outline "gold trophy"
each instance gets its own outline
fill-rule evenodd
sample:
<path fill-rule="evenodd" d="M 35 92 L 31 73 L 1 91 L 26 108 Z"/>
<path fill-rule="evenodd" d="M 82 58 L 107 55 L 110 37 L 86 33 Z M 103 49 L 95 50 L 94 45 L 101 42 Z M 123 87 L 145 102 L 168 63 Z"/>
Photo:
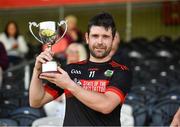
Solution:
<path fill-rule="evenodd" d="M 61 20 L 61 21 L 57 23 L 57 24 L 56 26 L 56 22 L 52 21 L 47 21 L 41 22 L 38 24 L 35 22 L 29 22 L 29 29 L 31 33 L 35 38 L 37 40 L 41 43 L 43 44 L 47 44 L 48 46 L 48 50 L 52 51 L 52 45 L 60 41 L 64 36 L 67 30 L 67 22 L 63 20 Z M 57 71 L 57 67 L 58 65 L 56 61 L 50 61 L 43 64 L 42 65 L 42 72 L 55 72 Z M 38 31 L 39 36 L 38 34 L 39 37 L 36 36 L 32 30 L 32 26 L 33 26 L 40 29 Z M 58 32 L 60 27 L 62 27 L 62 25 L 65 25 L 65 29 L 63 34 L 60 37 L 60 34 Z"/>

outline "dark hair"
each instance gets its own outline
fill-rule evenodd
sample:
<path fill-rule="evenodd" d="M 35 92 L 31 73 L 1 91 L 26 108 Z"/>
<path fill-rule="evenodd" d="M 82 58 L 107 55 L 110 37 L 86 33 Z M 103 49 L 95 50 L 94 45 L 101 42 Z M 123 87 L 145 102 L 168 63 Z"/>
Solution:
<path fill-rule="evenodd" d="M 5 29 L 6 30 L 4 30 L 7 37 L 9 37 L 8 28 L 10 24 L 14 24 L 16 29 L 16 33 L 15 33 L 14 37 L 16 40 L 19 35 L 19 31 L 17 23 L 14 21 L 10 21 L 6 24 Z"/>
<path fill-rule="evenodd" d="M 116 32 L 116 28 L 115 23 L 113 18 L 109 13 L 103 12 L 104 13 L 100 13 L 90 19 L 88 23 L 88 31 L 87 29 L 88 35 L 89 35 L 91 27 L 94 26 L 101 26 L 105 27 L 105 29 L 111 28 L 112 30 L 112 35 L 114 39 L 114 37 Z"/>

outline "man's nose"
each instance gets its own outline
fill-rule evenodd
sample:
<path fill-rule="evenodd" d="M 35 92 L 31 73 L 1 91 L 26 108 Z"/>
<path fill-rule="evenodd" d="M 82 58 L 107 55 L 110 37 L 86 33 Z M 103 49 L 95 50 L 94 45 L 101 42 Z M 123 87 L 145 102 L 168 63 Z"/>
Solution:
<path fill-rule="evenodd" d="M 99 37 L 98 40 L 98 44 L 102 44 L 103 42 L 103 41 L 102 37 Z"/>

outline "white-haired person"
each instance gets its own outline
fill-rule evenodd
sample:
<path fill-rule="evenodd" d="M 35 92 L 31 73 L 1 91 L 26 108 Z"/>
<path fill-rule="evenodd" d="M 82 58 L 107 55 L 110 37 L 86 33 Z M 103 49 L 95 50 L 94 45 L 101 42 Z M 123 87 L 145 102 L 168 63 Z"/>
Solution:
<path fill-rule="evenodd" d="M 74 63 L 79 62 L 77 61 L 82 61 L 87 59 L 87 52 L 83 44 L 77 43 L 71 43 L 68 47 L 66 51 L 67 63 L 66 61 L 67 64 Z"/>
<path fill-rule="evenodd" d="M 74 15 L 68 15 L 65 17 L 65 21 L 66 20 L 68 25 L 68 29 L 65 37 L 67 38 L 69 42 L 75 42 L 82 43 L 83 42 L 83 38 L 82 34 L 77 25 L 78 21 L 77 17 Z"/>

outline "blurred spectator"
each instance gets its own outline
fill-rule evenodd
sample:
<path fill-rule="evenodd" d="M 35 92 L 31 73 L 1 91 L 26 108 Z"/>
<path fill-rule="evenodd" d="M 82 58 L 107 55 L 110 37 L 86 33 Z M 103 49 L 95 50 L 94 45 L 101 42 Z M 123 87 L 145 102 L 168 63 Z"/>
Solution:
<path fill-rule="evenodd" d="M 82 34 L 78 28 L 77 25 L 77 18 L 73 15 L 69 15 L 65 17 L 65 21 L 66 19 L 68 26 L 68 28 L 65 38 L 69 39 L 68 40 L 68 42 L 75 42 L 82 43 L 83 39 Z"/>
<path fill-rule="evenodd" d="M 0 34 L 0 40 L 4 45 L 7 52 L 9 58 L 9 62 L 15 64 L 21 61 L 22 59 L 28 51 L 28 49 L 25 39 L 24 41 L 24 37 L 19 34 L 19 30 L 17 25 L 16 22 L 12 21 L 8 22 L 5 28 L 5 29 L 4 33 Z"/>
<path fill-rule="evenodd" d="M 44 105 L 43 107 L 47 116 L 50 117 L 55 116 L 64 118 L 65 112 L 65 94 L 63 94 L 55 100 L 52 101 Z"/>
<path fill-rule="evenodd" d="M 126 52 L 124 52 L 120 46 L 120 37 L 118 32 L 117 31 L 113 41 L 112 49 L 109 55 L 111 56 L 113 60 L 117 62 L 125 65 L 129 67 L 130 67 L 130 61 L 127 55 L 126 54 L 125 56 Z"/>
<path fill-rule="evenodd" d="M 8 59 L 6 51 L 2 43 L 0 41 L 0 88 L 1 88 L 3 76 L 3 71 L 7 69 L 8 65 Z"/>
<path fill-rule="evenodd" d="M 66 51 L 67 60 L 67 64 L 74 63 L 79 62 L 77 61 L 82 61 L 87 59 L 87 53 L 85 48 L 82 44 L 76 43 L 71 43 L 68 47 Z"/>
<path fill-rule="evenodd" d="M 109 55 L 112 57 L 116 52 L 118 50 L 120 42 L 120 37 L 118 32 L 116 32 L 113 42 L 111 51 Z"/>

